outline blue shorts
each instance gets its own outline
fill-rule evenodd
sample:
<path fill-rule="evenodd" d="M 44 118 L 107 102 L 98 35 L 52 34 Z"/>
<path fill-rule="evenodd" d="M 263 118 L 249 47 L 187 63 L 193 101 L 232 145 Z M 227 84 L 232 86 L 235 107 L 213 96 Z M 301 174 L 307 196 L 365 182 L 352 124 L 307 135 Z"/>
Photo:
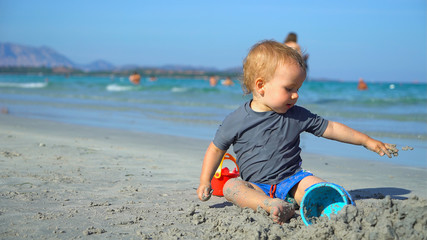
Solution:
<path fill-rule="evenodd" d="M 258 183 L 250 182 L 253 184 L 259 187 L 264 191 L 266 195 L 271 196 L 271 192 L 273 191 L 273 196 L 271 197 L 279 198 L 287 201 L 291 201 L 292 197 L 288 194 L 291 189 L 304 178 L 308 176 L 313 176 L 313 174 L 305 170 L 301 170 L 277 184 L 275 189 L 274 190 L 274 185 Z"/>

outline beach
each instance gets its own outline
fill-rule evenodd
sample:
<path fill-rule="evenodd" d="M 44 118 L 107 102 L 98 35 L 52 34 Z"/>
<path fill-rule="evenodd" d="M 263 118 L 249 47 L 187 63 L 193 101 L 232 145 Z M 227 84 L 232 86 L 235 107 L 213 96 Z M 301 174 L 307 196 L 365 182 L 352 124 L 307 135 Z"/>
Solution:
<path fill-rule="evenodd" d="M 320 177 L 343 186 L 355 200 L 356 207 L 348 206 L 330 220 L 322 219 L 310 226 L 305 226 L 298 212 L 289 222 L 282 225 L 275 224 L 265 212 L 238 208 L 220 197 L 213 196 L 208 202 L 201 202 L 196 195 L 200 170 L 205 150 L 209 144 L 208 140 L 137 131 L 70 124 L 46 120 L 17 117 L 9 114 L 0 114 L 0 165 L 1 169 L 0 196 L 0 239 L 77 239 L 90 237 L 94 239 L 317 239 L 427 239 L 427 169 L 358 159 L 303 153 L 303 167 Z"/>

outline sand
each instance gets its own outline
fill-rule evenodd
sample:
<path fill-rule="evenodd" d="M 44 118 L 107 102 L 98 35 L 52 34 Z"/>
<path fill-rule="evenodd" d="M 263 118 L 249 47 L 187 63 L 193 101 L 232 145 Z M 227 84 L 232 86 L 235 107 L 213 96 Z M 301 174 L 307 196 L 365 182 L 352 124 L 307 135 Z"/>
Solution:
<path fill-rule="evenodd" d="M 280 225 L 274 224 L 268 215 L 261 210 L 256 212 L 234 206 L 221 197 L 212 197 L 207 203 L 197 200 L 196 191 L 202 160 L 209 141 L 171 136 L 70 125 L 42 120 L 29 120 L 0 113 L 0 239 L 7 239 L 218 239 L 427 239 L 427 170 L 348 158 L 344 159 L 335 157 L 305 154 L 303 167 L 328 181 L 337 183 L 346 188 L 355 200 L 356 206 L 348 206 L 330 220 L 322 218 L 307 228 L 298 214 L 287 223 Z"/>

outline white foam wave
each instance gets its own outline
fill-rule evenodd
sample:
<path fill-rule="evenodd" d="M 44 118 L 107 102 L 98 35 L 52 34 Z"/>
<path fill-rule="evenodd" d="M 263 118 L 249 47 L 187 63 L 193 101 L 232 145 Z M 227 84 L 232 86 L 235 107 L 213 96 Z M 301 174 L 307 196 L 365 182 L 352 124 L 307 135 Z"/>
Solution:
<path fill-rule="evenodd" d="M 184 87 L 174 87 L 170 90 L 173 92 L 186 92 L 188 89 Z"/>
<path fill-rule="evenodd" d="M 6 87 L 23 88 L 43 88 L 47 86 L 49 84 L 46 82 L 37 82 L 23 83 L 5 82 L 0 82 L 0 87 Z"/>
<path fill-rule="evenodd" d="M 107 91 L 117 92 L 120 91 L 128 91 L 132 90 L 132 86 L 124 86 L 116 84 L 110 84 L 106 86 Z"/>

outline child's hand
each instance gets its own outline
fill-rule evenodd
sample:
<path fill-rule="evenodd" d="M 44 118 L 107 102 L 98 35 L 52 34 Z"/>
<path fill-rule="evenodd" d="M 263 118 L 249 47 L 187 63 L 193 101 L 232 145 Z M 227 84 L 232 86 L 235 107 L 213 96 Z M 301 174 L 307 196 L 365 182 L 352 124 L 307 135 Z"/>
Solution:
<path fill-rule="evenodd" d="M 210 184 L 208 185 L 200 184 L 197 190 L 198 196 L 200 200 L 205 201 L 209 200 L 213 191 L 212 192 Z"/>
<path fill-rule="evenodd" d="M 392 157 L 392 155 L 397 156 L 398 156 L 398 149 L 397 149 L 395 144 L 388 144 L 371 138 L 367 143 L 365 146 L 368 149 L 375 152 L 381 156 L 387 155 L 390 159 Z"/>

